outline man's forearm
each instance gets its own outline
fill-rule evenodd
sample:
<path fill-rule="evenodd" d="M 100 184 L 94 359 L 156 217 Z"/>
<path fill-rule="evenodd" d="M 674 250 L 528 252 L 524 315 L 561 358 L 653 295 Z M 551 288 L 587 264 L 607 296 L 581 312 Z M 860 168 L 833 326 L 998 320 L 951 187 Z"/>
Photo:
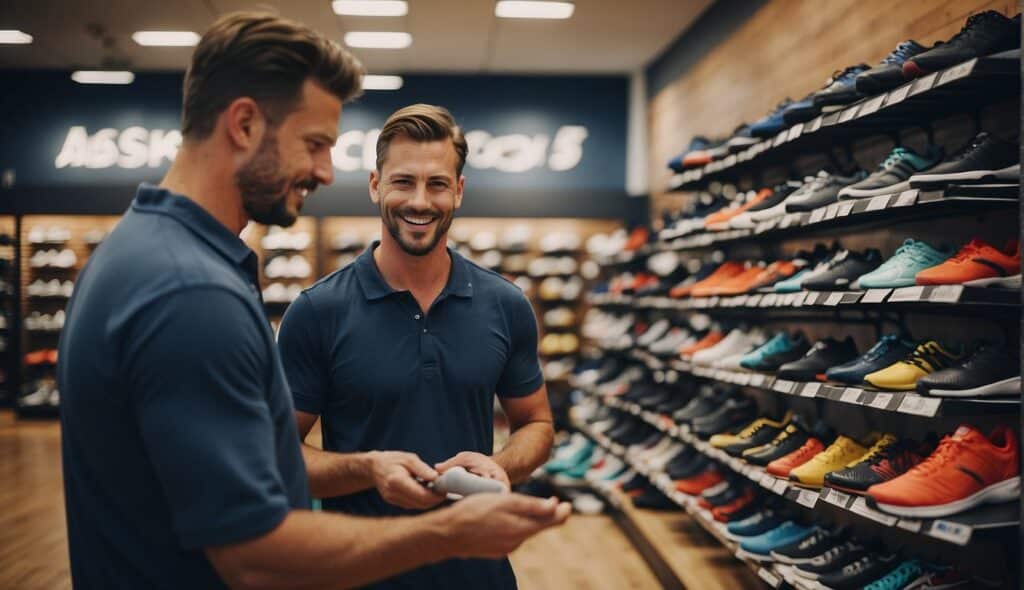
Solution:
<path fill-rule="evenodd" d="M 550 421 L 538 421 L 526 424 L 516 429 L 503 449 L 491 458 L 504 469 L 512 484 L 518 484 L 529 478 L 533 471 L 548 459 L 553 442 L 553 427 Z"/>
<path fill-rule="evenodd" d="M 274 588 L 351 588 L 392 576 L 425 564 L 449 558 L 445 527 L 436 513 L 406 518 L 365 518 L 327 513 L 315 513 L 297 510 L 290 513 L 280 525 L 270 533 L 251 542 L 240 552 L 218 554 L 218 549 L 208 550 L 211 560 L 231 587 L 251 589 Z"/>
<path fill-rule="evenodd" d="M 371 457 L 370 453 L 336 453 L 322 450 L 303 443 L 302 451 L 306 466 L 311 494 L 317 498 L 326 498 L 351 494 L 373 488 Z"/>

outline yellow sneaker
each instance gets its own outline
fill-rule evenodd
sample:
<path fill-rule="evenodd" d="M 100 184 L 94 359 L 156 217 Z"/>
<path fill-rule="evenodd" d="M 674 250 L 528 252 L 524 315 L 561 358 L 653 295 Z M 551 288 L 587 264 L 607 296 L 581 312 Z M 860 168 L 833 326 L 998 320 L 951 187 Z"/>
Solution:
<path fill-rule="evenodd" d="M 819 488 L 823 486 L 825 473 L 842 469 L 848 464 L 856 461 L 867 453 L 867 449 L 853 439 L 840 434 L 830 446 L 816 455 L 809 461 L 790 471 L 789 479 L 799 485 L 804 487 Z"/>
<path fill-rule="evenodd" d="M 963 351 L 949 352 L 937 342 L 933 340 L 921 344 L 905 359 L 897 362 L 885 368 L 866 375 L 864 381 L 880 389 L 907 391 L 916 389 L 917 380 L 931 373 L 951 366 L 963 358 Z"/>
<path fill-rule="evenodd" d="M 788 411 L 782 419 L 777 421 L 762 417 L 757 419 L 745 427 L 736 434 L 730 434 L 726 433 L 713 435 L 709 440 L 709 444 L 716 448 L 723 448 L 738 444 L 746 443 L 750 443 L 755 435 L 762 438 L 769 434 L 772 438 L 788 424 L 792 419 L 792 411 Z"/>

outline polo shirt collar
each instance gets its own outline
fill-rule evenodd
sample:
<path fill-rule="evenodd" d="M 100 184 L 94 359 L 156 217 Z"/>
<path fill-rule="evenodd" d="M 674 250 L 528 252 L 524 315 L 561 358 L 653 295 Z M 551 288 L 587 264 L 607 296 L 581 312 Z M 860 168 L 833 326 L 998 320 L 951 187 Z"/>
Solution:
<path fill-rule="evenodd" d="M 162 188 L 146 183 L 141 183 L 131 206 L 133 211 L 166 215 L 180 221 L 183 225 L 229 260 L 240 266 L 246 267 L 255 263 L 255 254 L 241 239 L 191 199 Z"/>
<path fill-rule="evenodd" d="M 367 300 L 377 300 L 399 292 L 386 283 L 376 264 L 373 255 L 374 250 L 379 246 L 380 241 L 375 241 L 354 261 L 354 270 Z M 447 295 L 451 295 L 464 298 L 471 298 L 473 294 L 471 275 L 468 261 L 452 248 L 448 248 L 451 264 L 450 274 L 446 285 L 440 296 L 439 300 Z"/>

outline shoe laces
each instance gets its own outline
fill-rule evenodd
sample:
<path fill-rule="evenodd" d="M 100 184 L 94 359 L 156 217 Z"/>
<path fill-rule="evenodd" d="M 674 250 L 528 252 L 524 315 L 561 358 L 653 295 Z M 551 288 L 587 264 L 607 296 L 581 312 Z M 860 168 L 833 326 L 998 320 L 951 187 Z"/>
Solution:
<path fill-rule="evenodd" d="M 913 365 L 929 373 L 949 364 L 949 361 L 954 360 L 951 355 L 942 350 L 940 346 L 934 341 L 930 341 L 919 345 L 903 362 Z"/>
<path fill-rule="evenodd" d="M 985 245 L 985 243 L 977 239 L 973 239 L 961 248 L 952 258 L 952 262 L 961 263 L 968 261 L 976 255 Z"/>
<path fill-rule="evenodd" d="M 845 437 L 841 437 L 837 441 L 823 452 L 823 458 L 830 463 L 834 463 L 838 461 L 852 449 L 853 441 Z"/>
<path fill-rule="evenodd" d="M 914 48 L 914 44 L 909 41 L 901 43 L 887 56 L 883 59 L 880 65 L 900 64 L 904 61 L 910 58 Z"/>
<path fill-rule="evenodd" d="M 947 162 L 957 161 L 961 160 L 972 153 L 989 140 L 989 135 L 986 133 L 980 133 L 972 138 L 969 142 L 947 158 Z"/>
<path fill-rule="evenodd" d="M 901 147 L 895 147 L 880 165 L 878 170 L 887 170 L 902 161 L 911 157 L 911 152 L 905 148 Z"/>
<path fill-rule="evenodd" d="M 923 461 L 912 468 L 908 472 L 914 472 L 919 475 L 924 476 L 929 476 L 940 470 L 965 451 L 964 441 L 948 435 L 943 437 L 935 451 Z"/>
<path fill-rule="evenodd" d="M 742 430 L 737 436 L 740 438 L 749 438 L 755 435 L 755 434 L 766 426 L 766 421 L 763 419 L 759 419 Z"/>
<path fill-rule="evenodd" d="M 905 259 L 909 259 L 915 262 L 930 266 L 934 263 L 934 258 L 928 246 L 922 242 L 916 241 L 912 239 L 907 239 L 896 251 L 893 257 L 886 261 L 885 266 L 890 266 L 898 264 L 900 258 Z"/>
<path fill-rule="evenodd" d="M 890 434 L 885 434 L 872 446 L 859 462 L 874 464 L 888 457 L 894 448 L 897 441 L 896 437 Z"/>

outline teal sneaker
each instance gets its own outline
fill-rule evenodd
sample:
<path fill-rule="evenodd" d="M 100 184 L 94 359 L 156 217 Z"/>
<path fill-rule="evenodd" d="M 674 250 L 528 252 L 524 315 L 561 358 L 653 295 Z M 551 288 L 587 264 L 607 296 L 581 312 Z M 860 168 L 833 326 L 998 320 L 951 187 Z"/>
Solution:
<path fill-rule="evenodd" d="M 876 171 L 863 180 L 843 188 L 838 193 L 838 200 L 860 199 L 882 195 L 896 194 L 910 189 L 910 177 L 933 167 L 942 160 L 944 153 L 939 146 L 929 145 L 922 155 L 904 147 L 895 147 L 880 165 Z"/>
<path fill-rule="evenodd" d="M 759 561 L 772 561 L 771 551 L 790 544 L 797 543 L 814 533 L 816 527 L 807 527 L 791 521 L 786 521 L 777 527 L 759 535 L 747 539 L 741 542 L 739 553 L 746 557 Z"/>
<path fill-rule="evenodd" d="M 855 289 L 884 288 L 895 288 L 912 286 L 916 284 L 915 277 L 922 270 L 941 264 L 953 255 L 952 249 L 948 246 L 940 248 L 935 248 L 922 241 L 906 239 L 891 257 L 874 270 L 858 278 L 851 286 Z"/>
<path fill-rule="evenodd" d="M 776 369 L 780 365 L 800 357 L 810 348 L 802 332 L 792 336 L 787 332 L 783 331 L 778 333 L 763 345 L 746 354 L 740 359 L 739 364 L 743 368 L 754 371 L 770 371 Z"/>
<path fill-rule="evenodd" d="M 544 470 L 550 474 L 554 474 L 566 471 L 577 465 L 585 459 L 589 458 L 596 446 L 594 442 L 581 436 L 555 452 L 555 456 L 544 466 Z"/>
<path fill-rule="evenodd" d="M 921 563 L 917 560 L 908 560 L 900 564 L 897 568 L 881 578 L 865 586 L 863 590 L 899 590 L 904 588 L 912 581 L 920 577 L 925 571 Z"/>
<path fill-rule="evenodd" d="M 604 452 L 593 451 L 585 456 L 576 464 L 565 470 L 553 475 L 552 482 L 568 485 L 579 483 L 585 481 L 585 476 L 592 466 L 600 460 L 604 456 Z"/>
<path fill-rule="evenodd" d="M 771 290 L 777 293 L 793 293 L 802 291 L 801 284 L 805 277 L 811 273 L 812 269 L 810 268 L 804 268 L 792 276 L 774 284 Z"/>

